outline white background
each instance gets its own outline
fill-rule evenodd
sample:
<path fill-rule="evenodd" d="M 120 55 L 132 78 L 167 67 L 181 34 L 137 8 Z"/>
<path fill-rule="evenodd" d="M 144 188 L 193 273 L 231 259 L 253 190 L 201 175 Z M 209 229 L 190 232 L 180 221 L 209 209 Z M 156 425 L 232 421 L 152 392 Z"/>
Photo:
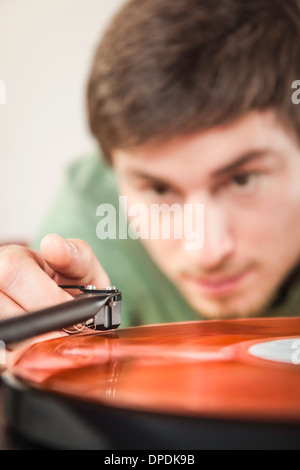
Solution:
<path fill-rule="evenodd" d="M 38 229 L 41 218 L 48 207 L 61 180 L 63 171 L 69 162 L 96 148 L 96 144 L 89 132 L 86 119 L 85 87 L 96 45 L 113 15 L 125 0 L 0 0 L 0 79 L 6 83 L 6 105 L 0 104 L 0 242 L 15 241 L 29 241 Z"/>

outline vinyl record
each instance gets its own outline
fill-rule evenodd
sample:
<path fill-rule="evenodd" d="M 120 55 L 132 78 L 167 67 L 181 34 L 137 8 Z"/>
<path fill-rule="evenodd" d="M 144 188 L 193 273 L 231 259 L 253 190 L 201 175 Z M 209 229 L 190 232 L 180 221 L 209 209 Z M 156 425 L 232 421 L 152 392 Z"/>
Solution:
<path fill-rule="evenodd" d="M 27 349 L 6 374 L 8 419 L 11 425 L 51 446 L 107 448 L 135 448 L 135 444 L 141 448 L 198 448 L 206 444 L 207 448 L 217 448 L 252 447 L 294 446 L 300 435 L 300 318 L 275 318 L 193 322 L 138 327 L 106 332 L 96 332 L 54 339 L 35 344 Z M 29 422 L 37 422 L 48 406 L 48 418 L 54 401 L 64 411 L 53 420 L 56 412 L 52 411 L 52 428 L 69 429 L 70 439 L 55 438 L 55 430 L 49 431 L 46 420 L 38 425 L 43 432 L 30 428 Z M 77 412 L 77 432 L 65 411 L 76 408 L 85 424 L 92 423 L 92 436 L 76 440 L 81 435 Z M 210 426 L 214 426 L 214 440 L 207 442 Z M 16 399 L 23 414 L 15 414 Z M 225 425 L 227 438 L 218 437 Z M 115 424 L 107 425 L 113 419 Z"/>

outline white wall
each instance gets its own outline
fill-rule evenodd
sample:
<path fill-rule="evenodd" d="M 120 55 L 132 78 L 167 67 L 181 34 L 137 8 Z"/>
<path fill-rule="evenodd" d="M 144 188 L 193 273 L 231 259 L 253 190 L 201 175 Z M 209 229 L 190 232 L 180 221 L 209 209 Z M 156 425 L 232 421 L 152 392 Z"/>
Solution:
<path fill-rule="evenodd" d="M 0 80 L 4 81 L 6 86 L 6 104 L 0 104 L 0 243 L 9 240 L 29 240 L 38 228 L 41 217 L 49 205 L 60 180 L 66 164 L 79 155 L 93 150 L 97 146 L 89 133 L 86 121 L 85 100 L 85 86 L 95 48 L 102 33 L 113 15 L 125 0 L 0 0 Z"/>

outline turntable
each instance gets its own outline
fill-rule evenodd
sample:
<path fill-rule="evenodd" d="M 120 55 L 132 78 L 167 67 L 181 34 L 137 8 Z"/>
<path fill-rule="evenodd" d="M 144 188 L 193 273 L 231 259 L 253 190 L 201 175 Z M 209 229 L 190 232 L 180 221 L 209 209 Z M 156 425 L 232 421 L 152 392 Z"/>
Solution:
<path fill-rule="evenodd" d="M 7 369 L 3 376 L 6 418 L 9 426 L 17 433 L 45 448 L 58 449 L 93 449 L 116 450 L 133 449 L 156 450 L 249 449 L 300 449 L 300 318 L 261 318 L 250 319 L 189 322 L 126 328 L 109 327 L 100 331 L 85 327 L 76 334 L 35 343 L 27 347 Z M 111 302 L 112 294 L 106 292 Z"/>

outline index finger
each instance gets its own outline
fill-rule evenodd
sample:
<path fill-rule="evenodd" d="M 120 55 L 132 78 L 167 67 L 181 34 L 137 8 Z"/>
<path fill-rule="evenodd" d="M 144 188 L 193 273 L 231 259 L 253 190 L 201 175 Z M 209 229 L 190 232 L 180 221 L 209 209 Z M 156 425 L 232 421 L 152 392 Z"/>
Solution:
<path fill-rule="evenodd" d="M 56 274 L 54 277 L 58 284 L 69 284 L 71 283 L 83 285 L 93 284 L 100 288 L 110 285 L 110 281 L 108 276 L 102 267 L 99 261 L 88 243 L 80 239 L 65 239 L 55 234 L 49 234 L 42 239 L 41 244 L 41 252 L 46 263 Z"/>

